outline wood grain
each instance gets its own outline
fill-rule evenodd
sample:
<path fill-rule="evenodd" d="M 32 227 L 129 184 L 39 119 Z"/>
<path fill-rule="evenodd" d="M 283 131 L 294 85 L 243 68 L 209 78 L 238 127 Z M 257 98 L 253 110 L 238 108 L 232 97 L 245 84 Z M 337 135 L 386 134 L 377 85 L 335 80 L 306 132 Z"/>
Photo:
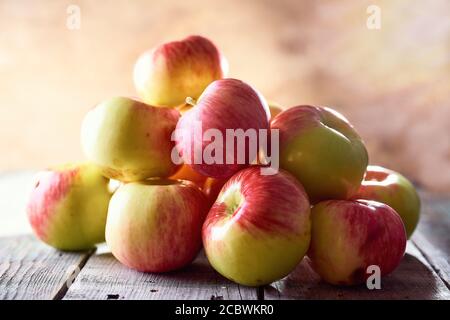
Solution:
<path fill-rule="evenodd" d="M 194 262 L 183 270 L 164 274 L 141 273 L 127 268 L 119 263 L 110 253 L 103 253 L 91 257 L 69 289 L 64 299 L 111 299 L 115 300 L 122 299 L 150 299 L 199 300 L 208 299 L 219 300 L 223 299 L 227 300 L 231 299 L 235 300 L 248 299 L 253 300 L 257 299 L 257 289 L 245 287 L 233 283 L 220 276 L 210 267 L 204 254 L 200 254 Z"/>
<path fill-rule="evenodd" d="M 325 283 L 313 272 L 306 261 L 302 262 L 290 276 L 264 288 L 250 288 L 237 285 L 223 278 L 210 267 L 204 254 L 200 254 L 193 264 L 180 271 L 166 274 L 146 274 L 131 270 L 122 265 L 108 252 L 92 255 L 92 252 L 76 253 L 68 253 L 55 250 L 43 244 L 33 236 L 0 237 L 0 299 L 200 299 L 385 299 L 450 299 L 449 281 L 450 273 L 449 263 L 450 247 L 450 198 L 421 192 L 423 203 L 421 220 L 417 230 L 408 245 L 407 253 L 398 269 L 388 276 L 382 279 L 382 290 L 369 290 L 363 286 L 349 288 L 332 286 Z M 77 266 L 81 271 L 73 273 Z"/>
<path fill-rule="evenodd" d="M 412 240 L 446 285 L 450 290 L 450 266 L 449 262 L 450 252 L 450 198 L 438 197 L 431 194 L 423 193 L 421 194 L 423 202 L 421 219 L 418 228 L 417 232 L 413 235 Z"/>
<path fill-rule="evenodd" d="M 30 235 L 31 236 L 24 236 L 0 238 L 0 299 L 57 299 L 64 295 L 67 290 L 67 286 L 71 284 L 69 280 L 72 278 L 76 268 L 82 268 L 83 264 L 91 253 L 71 253 L 61 252 L 45 245 Z"/>
<path fill-rule="evenodd" d="M 338 287 L 332 286 L 321 281 L 318 275 L 313 272 L 308 263 L 304 260 L 291 275 L 265 288 L 264 295 L 265 300 L 278 299 L 379 299 L 450 299 L 450 292 L 442 281 L 437 275 L 413 243 L 408 242 L 407 252 L 400 265 L 392 274 L 382 278 L 381 285 L 381 290 L 369 290 L 365 286 L 345 287 Z"/>

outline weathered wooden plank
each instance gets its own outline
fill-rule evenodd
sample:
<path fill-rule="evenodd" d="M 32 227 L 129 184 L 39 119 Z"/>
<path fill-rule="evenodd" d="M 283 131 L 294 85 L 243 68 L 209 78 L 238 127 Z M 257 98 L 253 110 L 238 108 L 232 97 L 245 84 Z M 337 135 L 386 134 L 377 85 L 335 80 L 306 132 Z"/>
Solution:
<path fill-rule="evenodd" d="M 81 268 L 85 261 L 89 257 L 90 253 L 73 253 L 61 252 L 47 246 L 36 239 L 32 235 L 27 236 L 9 237 L 4 237 L 0 238 L 0 299 L 56 299 L 64 295 L 70 282 L 71 277 L 77 268 Z"/>
<path fill-rule="evenodd" d="M 368 290 L 365 285 L 352 287 L 340 287 L 329 285 L 321 281 L 318 275 L 314 273 L 305 259 L 296 269 L 291 275 L 265 288 L 264 293 L 264 298 L 268 300 L 273 299 L 450 299 L 450 292 L 442 281 L 437 275 L 413 243 L 408 242 L 407 252 L 400 265 L 392 274 L 382 278 L 381 283 L 381 290 Z"/>
<path fill-rule="evenodd" d="M 95 254 L 90 258 L 63 299 L 185 299 L 189 300 L 202 299 L 257 299 L 257 289 L 240 286 L 229 281 L 217 274 L 210 266 L 204 254 L 200 253 L 196 260 L 189 266 L 179 271 L 162 274 L 148 273 L 143 273 L 132 270 L 122 265 L 109 253 Z"/>
<path fill-rule="evenodd" d="M 449 261 L 450 253 L 450 197 L 438 197 L 431 194 L 422 193 L 422 213 L 417 232 L 412 236 L 412 240 L 433 268 L 450 289 L 450 265 Z"/>

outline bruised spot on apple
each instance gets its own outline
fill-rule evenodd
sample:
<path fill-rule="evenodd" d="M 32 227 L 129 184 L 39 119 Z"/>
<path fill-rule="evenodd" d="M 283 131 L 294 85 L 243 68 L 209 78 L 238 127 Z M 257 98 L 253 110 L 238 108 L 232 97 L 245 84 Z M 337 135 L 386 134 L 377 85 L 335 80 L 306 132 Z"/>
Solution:
<path fill-rule="evenodd" d="M 175 134 L 176 143 L 184 162 L 190 165 L 194 170 L 203 175 L 215 178 L 226 178 L 243 168 L 251 164 L 257 155 L 250 154 L 248 143 L 244 145 L 244 150 L 238 150 L 237 143 L 229 147 L 233 152 L 231 162 L 227 160 L 227 154 L 226 134 L 227 130 L 241 130 L 245 132 L 250 129 L 257 133 L 262 129 L 268 130 L 270 114 L 266 101 L 258 92 L 249 85 L 239 80 L 233 79 L 223 79 L 212 82 L 204 91 L 194 107 L 182 116 L 178 122 Z M 220 159 L 210 162 L 204 158 L 199 162 L 194 160 L 196 154 L 204 155 L 211 142 L 203 138 L 203 133 L 213 130 L 220 133 L 224 141 L 220 141 Z M 238 163 L 238 153 L 244 154 L 244 163 Z M 197 127 L 201 132 L 197 134 Z M 257 141 L 251 141 L 257 145 Z"/>
<path fill-rule="evenodd" d="M 83 121 L 81 131 L 81 143 L 86 157 L 100 168 L 106 177 L 126 182 L 142 180 L 153 177 L 167 177 L 175 173 L 177 167 L 171 159 L 171 152 L 175 145 L 170 139 L 180 115 L 178 111 L 174 109 L 154 107 L 132 99 L 123 97 L 116 97 L 105 101 L 97 106 L 86 115 Z"/>
<path fill-rule="evenodd" d="M 142 54 L 135 64 L 133 77 L 136 89 L 140 97 L 147 103 L 158 106 L 176 106 L 184 102 L 186 97 L 198 98 L 205 88 L 213 81 L 225 77 L 228 71 L 228 64 L 225 58 L 211 41 L 204 37 L 198 36 L 190 36 L 180 41 L 176 41 L 165 43 Z"/>
<path fill-rule="evenodd" d="M 358 192 L 353 198 L 360 199 L 375 200 L 386 204 L 393 208 L 401 217 L 405 226 L 408 238 L 412 235 L 419 221 L 420 215 L 420 198 L 412 183 L 405 177 L 399 173 L 379 166 L 374 166 L 370 165 L 367 169 L 364 179 Z"/>
<path fill-rule="evenodd" d="M 312 228 L 311 245 L 308 252 L 312 267 L 321 277 L 326 282 L 337 285 L 351 285 L 364 283 L 369 275 L 366 269 L 371 265 L 379 266 L 382 276 L 390 273 L 398 266 L 404 254 L 406 247 L 406 232 L 400 216 L 389 206 L 375 201 L 361 200 L 352 201 L 344 200 L 330 200 L 317 203 L 312 210 Z"/>
<path fill-rule="evenodd" d="M 108 187 L 108 179 L 104 178 L 96 166 L 87 163 L 77 165 L 73 164 L 58 167 L 38 173 L 36 177 L 37 181 L 28 201 L 27 210 L 29 221 L 34 232 L 42 241 L 60 250 L 83 250 L 91 248 L 96 244 L 104 241 L 104 237 L 107 209 L 111 194 Z"/>
<path fill-rule="evenodd" d="M 332 199 L 347 199 L 356 194 L 363 178 L 368 162 L 368 155 L 362 140 L 352 126 L 341 114 L 327 107 L 305 106 L 296 106 L 282 112 L 271 120 L 271 129 L 279 129 L 280 139 L 280 167 L 290 172 L 302 183 L 313 204 L 323 200 Z"/>
<path fill-rule="evenodd" d="M 261 175 L 259 166 L 254 166 L 238 172 L 225 183 L 216 201 L 210 210 L 203 226 L 203 242 L 206 254 L 211 265 L 222 275 L 240 284 L 254 286 L 267 284 L 282 278 L 292 271 L 301 260 L 307 251 L 310 240 L 310 204 L 303 188 L 294 177 L 285 171 L 281 171 L 273 175 Z"/>
<path fill-rule="evenodd" d="M 144 272 L 166 272 L 184 267 L 195 258 L 201 247 L 201 228 L 207 212 L 205 195 L 195 184 L 189 181 L 162 179 L 151 179 L 141 182 L 134 182 L 121 185 L 112 197 L 109 207 L 106 229 L 106 241 L 113 254 L 120 262 L 129 267 Z"/>

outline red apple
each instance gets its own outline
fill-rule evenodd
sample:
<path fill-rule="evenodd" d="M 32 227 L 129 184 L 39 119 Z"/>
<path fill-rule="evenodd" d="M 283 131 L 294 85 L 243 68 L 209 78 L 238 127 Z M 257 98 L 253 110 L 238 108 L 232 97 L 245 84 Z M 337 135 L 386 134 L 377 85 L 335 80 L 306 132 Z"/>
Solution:
<path fill-rule="evenodd" d="M 302 183 L 312 203 L 330 199 L 348 199 L 357 193 L 368 163 L 368 155 L 362 140 L 351 124 L 339 113 L 329 108 L 310 106 L 298 106 L 285 110 L 271 120 L 271 129 L 279 129 L 280 142 L 279 143 L 280 167 L 290 172 Z"/>
<path fill-rule="evenodd" d="M 148 104 L 160 106 L 176 106 L 184 102 L 186 97 L 198 98 L 205 88 L 213 81 L 225 77 L 228 70 L 228 65 L 226 60 L 213 43 L 206 38 L 199 36 L 190 36 L 180 41 L 176 41 L 165 43 L 142 54 L 137 61 L 134 68 L 134 83 L 140 97 Z"/>
<path fill-rule="evenodd" d="M 340 200 L 330 200 L 321 202 L 314 206 L 312 210 L 312 228 L 311 245 L 308 252 L 313 268 L 326 282 L 337 285 L 350 285 L 364 283 L 371 274 L 366 268 L 374 264 L 380 268 L 381 275 L 389 274 L 398 266 L 404 254 L 406 246 L 406 234 L 403 223 L 399 215 L 390 207 L 379 202 L 363 200 L 352 201 Z"/>
<path fill-rule="evenodd" d="M 404 223 L 408 238 L 412 235 L 418 223 L 420 215 L 420 198 L 412 183 L 405 177 L 399 173 L 379 166 L 368 166 L 364 179 L 358 192 L 354 197 L 356 199 L 365 199 L 378 201 L 386 204 L 393 208 L 400 216 Z"/>
<path fill-rule="evenodd" d="M 183 115 L 177 125 L 175 136 L 177 147 L 185 163 L 189 164 L 196 171 L 203 175 L 218 178 L 225 178 L 229 176 L 253 162 L 257 155 L 257 149 L 253 150 L 248 146 L 252 144 L 258 148 L 258 138 L 260 129 L 268 130 L 270 115 L 267 104 L 262 96 L 249 85 L 239 80 L 233 79 L 222 79 L 211 83 L 203 93 L 194 107 Z M 255 133 L 241 140 L 246 144 L 241 148 L 237 148 L 238 143 L 234 133 Z M 230 133 L 231 139 L 228 145 L 226 136 Z"/>
<path fill-rule="evenodd" d="M 82 250 L 93 248 L 96 244 L 104 241 L 106 218 L 108 206 L 111 195 L 108 186 L 108 180 L 102 176 L 100 170 L 92 164 L 86 163 L 82 164 L 71 164 L 57 167 L 38 173 L 35 186 L 31 193 L 27 207 L 27 213 L 32 228 L 37 237 L 49 245 L 61 250 Z"/>
<path fill-rule="evenodd" d="M 201 247 L 201 227 L 207 212 L 205 195 L 193 182 L 174 180 L 151 179 L 146 181 L 129 183 L 120 186 L 111 199 L 109 207 L 106 228 L 106 241 L 113 254 L 120 262 L 129 267 L 144 272 L 165 272 L 181 268 L 190 263 L 197 255 Z"/>
<path fill-rule="evenodd" d="M 290 273 L 302 259 L 308 248 L 310 241 L 310 204 L 303 188 L 294 177 L 282 170 L 273 175 L 261 175 L 259 166 L 255 166 L 243 170 L 232 176 L 222 189 L 216 202 L 210 210 L 203 227 L 203 243 L 207 257 L 214 269 L 227 278 L 240 284 L 252 286 L 264 285 L 280 279 Z"/>

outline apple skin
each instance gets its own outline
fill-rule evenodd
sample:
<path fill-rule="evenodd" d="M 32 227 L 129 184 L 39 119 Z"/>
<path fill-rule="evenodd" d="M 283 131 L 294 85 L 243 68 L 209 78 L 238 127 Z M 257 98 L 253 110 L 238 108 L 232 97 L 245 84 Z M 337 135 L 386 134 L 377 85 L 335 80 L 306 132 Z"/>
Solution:
<path fill-rule="evenodd" d="M 226 60 L 213 43 L 206 38 L 194 35 L 186 38 L 180 41 L 176 41 L 165 43 L 142 54 L 138 59 L 135 65 L 133 77 L 135 86 L 139 96 L 148 104 L 159 106 L 176 106 L 184 102 L 186 97 L 198 98 L 205 88 L 213 81 L 225 77 L 228 70 L 228 64 Z"/>
<path fill-rule="evenodd" d="M 254 89 L 249 85 L 239 80 L 233 79 L 221 79 L 213 82 L 204 91 L 194 107 L 184 114 L 178 122 L 175 134 L 176 143 L 184 162 L 188 164 L 197 172 L 203 175 L 215 178 L 226 178 L 243 168 L 251 164 L 254 159 L 250 159 L 248 146 L 246 142 L 245 163 L 237 164 L 237 149 L 234 145 L 234 160 L 232 164 L 226 164 L 226 143 L 223 143 L 222 154 L 222 164 L 215 163 L 209 164 L 202 159 L 200 164 L 195 163 L 194 155 L 197 151 L 203 155 L 205 148 L 212 142 L 202 141 L 202 137 L 194 134 L 196 123 L 200 123 L 203 135 L 208 129 L 215 129 L 220 131 L 225 141 L 226 129 L 241 129 L 245 132 L 249 129 L 254 129 L 258 133 L 260 129 L 269 130 L 270 113 L 265 99 Z"/>
<path fill-rule="evenodd" d="M 305 106 L 296 106 L 282 112 L 271 121 L 271 129 L 279 129 L 280 141 L 280 167 L 294 175 L 304 187 L 312 203 L 330 199 L 349 199 L 358 191 L 368 163 L 368 155 L 362 139 L 347 120 L 341 114 L 327 107 Z"/>
<path fill-rule="evenodd" d="M 114 194 L 110 202 L 106 228 L 106 241 L 113 254 L 120 262 L 129 267 L 144 272 L 166 272 L 184 267 L 190 263 L 197 255 L 201 247 L 201 229 L 207 210 L 205 197 L 201 190 L 194 184 L 188 181 L 177 181 L 165 179 L 151 179 L 144 182 L 133 182 L 122 185 Z"/>
<path fill-rule="evenodd" d="M 259 166 L 253 166 L 237 173 L 224 185 L 216 202 L 210 210 L 203 226 L 203 243 L 207 257 L 213 268 L 225 277 L 239 284 L 251 286 L 265 285 L 282 278 L 291 272 L 303 258 L 309 246 L 311 225 L 310 220 L 310 203 L 303 188 L 294 177 L 284 171 L 280 171 L 274 175 L 261 175 Z"/>
<path fill-rule="evenodd" d="M 104 237 L 108 205 L 111 195 L 108 186 L 108 179 L 102 176 L 98 168 L 90 163 L 66 165 L 39 172 L 36 177 L 36 184 L 30 195 L 27 206 L 27 215 L 32 228 L 37 237 L 49 245 L 60 250 L 75 251 L 93 248 L 96 244 L 104 241 Z"/>
<path fill-rule="evenodd" d="M 191 109 L 192 109 L 193 106 L 191 104 L 187 103 L 183 103 L 183 104 L 176 106 L 176 108 L 180 113 L 182 117 L 185 113 L 186 113 Z"/>
<path fill-rule="evenodd" d="M 167 177 L 175 173 L 177 167 L 171 159 L 171 153 L 175 144 L 171 140 L 171 135 L 175 128 L 180 115 L 178 111 L 174 109 L 154 107 L 132 99 L 123 97 L 116 97 L 105 101 L 87 113 L 83 121 L 81 131 L 81 143 L 86 157 L 93 163 L 99 166 L 106 177 L 124 182 L 137 181 L 152 177 Z"/>
<path fill-rule="evenodd" d="M 269 110 L 270 110 L 271 119 L 275 117 L 277 115 L 283 111 L 283 108 L 277 103 L 272 101 L 268 101 Z"/>
<path fill-rule="evenodd" d="M 366 172 L 364 179 L 358 192 L 354 197 L 356 199 L 362 199 L 373 200 L 387 204 L 395 210 L 401 217 L 405 226 L 408 238 L 412 235 L 419 221 L 420 215 L 420 199 L 418 194 L 412 183 L 405 177 L 399 173 L 379 166 L 369 165 Z"/>
<path fill-rule="evenodd" d="M 182 164 L 179 170 L 173 175 L 168 179 L 177 180 L 186 180 L 194 182 L 199 188 L 203 188 L 203 186 L 208 177 L 202 175 L 193 170 L 189 165 L 183 164 Z"/>
<path fill-rule="evenodd" d="M 229 179 L 220 179 L 212 178 L 208 177 L 204 182 L 202 189 L 208 200 L 208 204 L 210 208 L 211 207 L 217 199 L 218 196 L 222 188 L 228 180 Z"/>
<path fill-rule="evenodd" d="M 328 200 L 316 204 L 312 210 L 312 228 L 311 245 L 308 252 L 312 267 L 321 277 L 326 282 L 336 285 L 352 285 L 364 283 L 371 274 L 366 273 L 368 265 L 379 265 L 382 276 L 390 273 L 398 266 L 405 252 L 407 239 L 403 223 L 400 217 L 393 209 L 386 205 L 375 201 L 361 200 L 350 201 L 346 200 Z"/>

